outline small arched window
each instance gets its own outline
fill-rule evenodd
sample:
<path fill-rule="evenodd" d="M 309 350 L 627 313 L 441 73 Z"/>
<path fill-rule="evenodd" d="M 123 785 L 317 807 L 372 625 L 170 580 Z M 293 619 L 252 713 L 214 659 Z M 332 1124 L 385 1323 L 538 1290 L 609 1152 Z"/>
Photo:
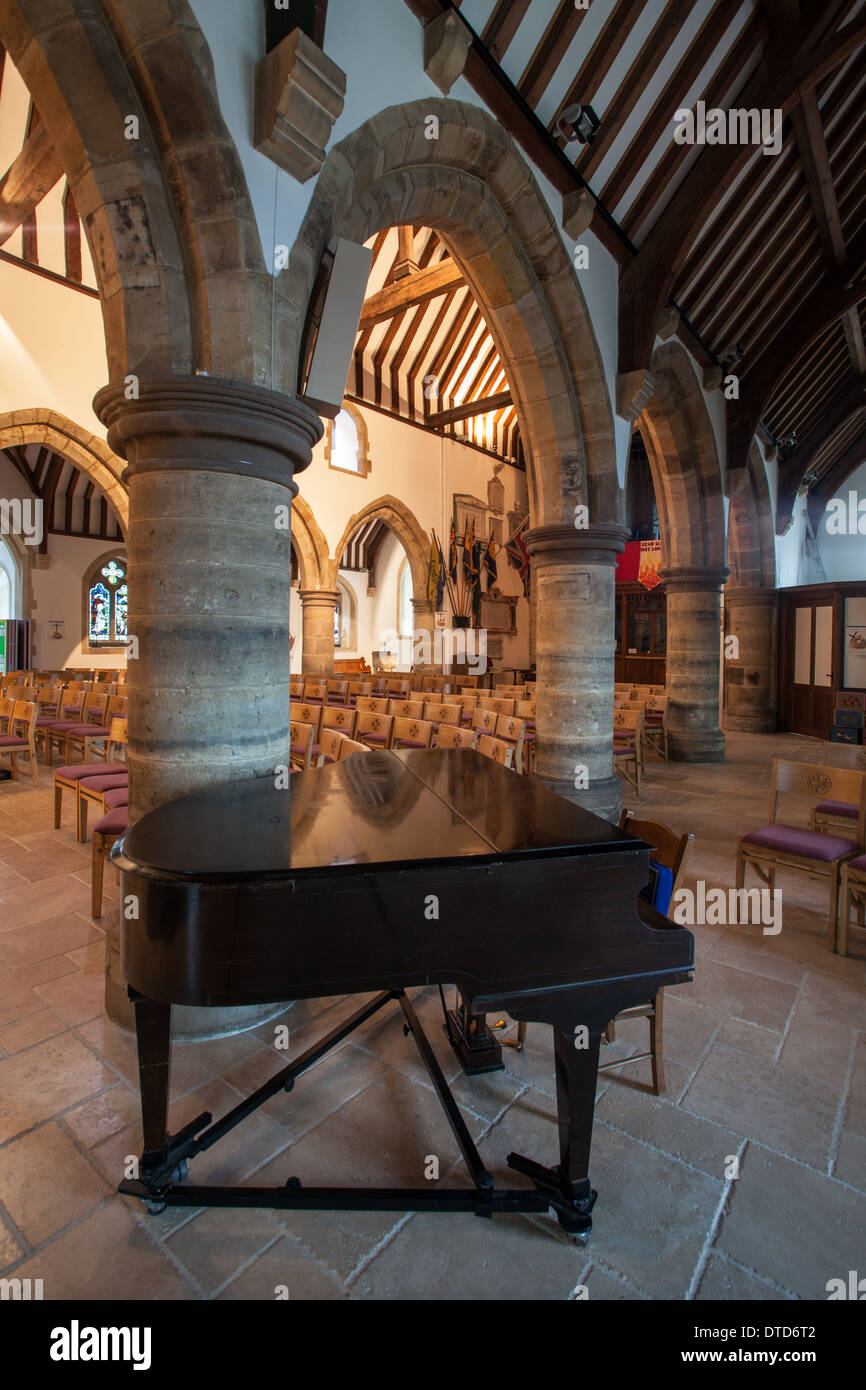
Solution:
<path fill-rule="evenodd" d="M 349 402 L 345 402 L 339 413 L 327 426 L 325 439 L 326 459 L 330 467 L 365 478 L 370 472 L 369 448 L 366 423 L 360 411 Z"/>
<path fill-rule="evenodd" d="M 84 621 L 86 647 L 91 651 L 115 647 L 126 647 L 128 640 L 128 593 L 126 556 L 121 553 L 104 555 L 93 564 L 85 577 L 84 592 Z"/>
<path fill-rule="evenodd" d="M 414 592 L 411 569 L 407 557 L 401 563 L 398 575 L 398 631 L 401 638 L 413 638 L 415 624 L 412 602 Z"/>

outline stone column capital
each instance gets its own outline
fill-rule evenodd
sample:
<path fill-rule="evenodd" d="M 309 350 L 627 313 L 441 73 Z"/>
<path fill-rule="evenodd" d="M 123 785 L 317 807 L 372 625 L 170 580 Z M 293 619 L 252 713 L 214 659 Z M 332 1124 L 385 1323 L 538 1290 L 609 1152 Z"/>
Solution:
<path fill-rule="evenodd" d="M 756 586 L 732 586 L 728 584 L 725 589 L 725 602 L 728 607 L 735 605 L 740 607 L 775 606 L 779 592 L 775 588 Z"/>
<path fill-rule="evenodd" d="M 414 614 L 433 614 L 435 610 L 435 605 L 429 598 L 413 598 L 411 601 Z"/>
<path fill-rule="evenodd" d="M 334 608 L 340 599 L 340 594 L 338 590 L 331 590 L 326 588 L 306 589 L 299 589 L 298 593 L 302 606 L 312 608 L 318 606 Z"/>
<path fill-rule="evenodd" d="M 623 551 L 630 532 L 617 524 L 599 523 L 580 530 L 572 524 L 557 523 L 533 528 L 524 533 L 525 544 L 534 562 L 539 565 L 615 565 L 617 555 Z"/>
<path fill-rule="evenodd" d="M 141 473 L 192 470 L 203 472 L 226 472 L 282 484 L 294 495 L 293 474 L 307 467 L 323 430 L 322 421 L 308 405 L 287 395 L 260 386 L 199 375 L 138 380 L 134 399 L 127 398 L 128 382 L 107 385 L 94 396 L 93 408 L 107 430 L 109 446 L 128 462 L 123 481 Z"/>
<path fill-rule="evenodd" d="M 699 592 L 720 592 L 731 571 L 725 566 L 671 566 L 660 569 L 660 578 L 668 595 L 674 592 L 694 593 Z"/>

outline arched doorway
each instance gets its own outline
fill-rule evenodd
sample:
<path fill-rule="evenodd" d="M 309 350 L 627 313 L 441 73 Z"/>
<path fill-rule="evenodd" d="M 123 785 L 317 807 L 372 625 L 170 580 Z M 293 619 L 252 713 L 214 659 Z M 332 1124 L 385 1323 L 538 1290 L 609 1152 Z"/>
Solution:
<path fill-rule="evenodd" d="M 286 346 L 276 368 L 286 390 L 294 389 L 301 346 L 299 334 L 322 255 L 335 234 L 360 243 L 388 227 L 410 223 L 435 228 L 472 289 L 498 351 L 517 411 L 527 464 L 531 530 L 526 539 L 534 561 L 535 600 L 547 617 L 538 634 L 538 774 L 558 791 L 614 815 L 620 803 L 619 780 L 612 774 L 614 561 L 625 540 L 619 525 L 613 418 L 601 359 L 577 276 L 552 215 L 534 179 L 503 127 L 483 110 L 451 100 L 426 100 L 388 108 L 351 134 L 329 153 L 278 291 L 287 331 L 275 335 Z M 576 763 L 589 770 L 589 792 L 574 792 Z M 575 507 L 588 507 L 589 529 L 575 528 Z"/>
<path fill-rule="evenodd" d="M 686 350 L 676 343 L 666 343 L 655 352 L 652 363 L 653 393 L 640 416 L 639 426 L 648 452 L 659 513 L 663 579 L 667 598 L 667 684 L 670 758 L 677 761 L 714 762 L 724 759 L 724 736 L 719 727 L 721 640 L 721 590 L 727 576 L 722 474 L 714 433 L 698 380 Z"/>

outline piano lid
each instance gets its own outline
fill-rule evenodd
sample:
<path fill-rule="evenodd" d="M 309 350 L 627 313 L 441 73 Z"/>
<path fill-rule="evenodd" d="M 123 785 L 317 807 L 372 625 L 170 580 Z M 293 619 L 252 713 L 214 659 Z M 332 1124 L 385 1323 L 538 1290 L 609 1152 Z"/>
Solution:
<path fill-rule="evenodd" d="M 378 867 L 450 863 L 610 852 L 646 847 L 635 837 L 553 793 L 534 778 L 521 776 L 470 749 L 359 753 L 328 767 L 292 776 L 290 793 L 276 789 L 273 777 L 229 783 L 199 790 L 151 811 L 129 829 L 114 849 L 123 869 L 200 881 L 261 879 L 339 870 L 342 875 Z"/>

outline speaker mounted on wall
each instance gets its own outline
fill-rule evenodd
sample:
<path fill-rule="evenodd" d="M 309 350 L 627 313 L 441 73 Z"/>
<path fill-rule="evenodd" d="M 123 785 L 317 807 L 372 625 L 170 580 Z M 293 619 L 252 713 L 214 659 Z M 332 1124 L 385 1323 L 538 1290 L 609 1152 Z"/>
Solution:
<path fill-rule="evenodd" d="M 343 238 L 335 238 L 323 255 L 310 298 L 304 332 L 299 380 L 299 394 L 324 418 L 334 418 L 341 409 L 373 257 L 373 250 Z"/>

